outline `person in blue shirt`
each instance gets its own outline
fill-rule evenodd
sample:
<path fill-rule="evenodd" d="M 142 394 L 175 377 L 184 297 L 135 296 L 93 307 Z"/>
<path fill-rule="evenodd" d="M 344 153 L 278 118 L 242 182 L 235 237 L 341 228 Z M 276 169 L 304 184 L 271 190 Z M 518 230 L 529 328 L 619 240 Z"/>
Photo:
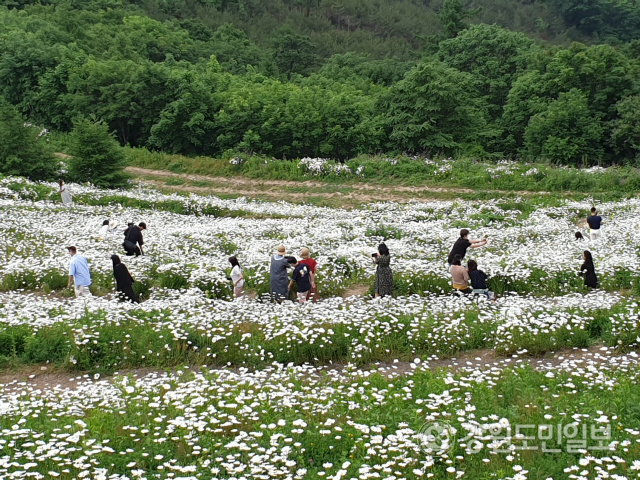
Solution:
<path fill-rule="evenodd" d="M 69 276 L 68 287 L 70 288 L 72 284 L 74 285 L 75 295 L 77 297 L 87 297 L 92 295 L 89 289 L 91 282 L 91 276 L 89 266 L 87 260 L 84 256 L 77 254 L 77 250 L 75 246 L 69 246 L 67 248 L 72 258 L 69 268 Z"/>
<path fill-rule="evenodd" d="M 299 263 L 295 257 L 292 257 L 288 262 L 295 267 L 288 287 L 289 291 L 295 281 L 297 288 L 297 296 L 299 303 L 304 304 L 307 300 L 307 294 L 311 289 L 311 272 L 309 268 L 306 264 Z"/>
<path fill-rule="evenodd" d="M 591 207 L 591 215 L 587 217 L 587 222 L 589 226 L 590 230 L 590 239 L 595 240 L 599 239 L 601 235 L 601 229 L 602 217 L 598 215 L 598 213 L 595 207 Z"/>

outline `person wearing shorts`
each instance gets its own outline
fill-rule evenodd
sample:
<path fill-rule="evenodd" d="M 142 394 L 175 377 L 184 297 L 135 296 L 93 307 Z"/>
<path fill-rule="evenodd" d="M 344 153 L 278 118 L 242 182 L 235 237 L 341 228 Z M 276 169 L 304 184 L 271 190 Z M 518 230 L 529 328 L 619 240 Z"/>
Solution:
<path fill-rule="evenodd" d="M 300 304 L 304 304 L 307 300 L 307 295 L 311 289 L 311 272 L 309 268 L 306 264 L 299 263 L 293 256 L 289 262 L 295 267 L 289 285 L 289 291 L 295 282 L 297 286 L 297 299 Z"/>
<path fill-rule="evenodd" d="M 69 274 L 68 287 L 70 288 L 73 283 L 76 298 L 81 297 L 88 297 L 92 296 L 89 288 L 92 282 L 89 266 L 87 260 L 84 256 L 77 254 L 77 250 L 75 246 L 69 246 L 67 249 L 72 258 L 69 268 Z"/>

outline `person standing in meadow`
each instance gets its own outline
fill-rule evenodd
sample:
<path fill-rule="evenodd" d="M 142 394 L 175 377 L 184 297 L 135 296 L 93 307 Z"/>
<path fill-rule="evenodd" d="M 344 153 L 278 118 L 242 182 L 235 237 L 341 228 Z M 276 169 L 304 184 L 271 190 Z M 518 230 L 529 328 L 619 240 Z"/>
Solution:
<path fill-rule="evenodd" d="M 309 268 L 310 272 L 310 280 L 311 286 L 306 299 L 308 301 L 310 300 L 314 302 L 318 302 L 318 292 L 315 281 L 316 273 L 317 261 L 310 257 L 310 253 L 309 249 L 305 247 L 300 250 L 300 256 L 302 259 L 298 263 L 305 265 Z"/>
<path fill-rule="evenodd" d="M 231 278 L 233 284 L 234 294 L 234 298 L 239 298 L 242 294 L 245 282 L 244 281 L 243 273 L 238 260 L 236 256 L 229 257 L 230 264 L 232 265 Z"/>
<path fill-rule="evenodd" d="M 595 268 L 591 252 L 589 251 L 583 251 L 583 258 L 584 262 L 580 269 L 579 275 L 584 277 L 584 285 L 592 289 L 598 288 L 599 282 L 597 276 L 595 272 Z"/>
<path fill-rule="evenodd" d="M 587 217 L 587 222 L 589 226 L 590 230 L 590 240 L 596 240 L 601 238 L 601 229 L 602 217 L 598 215 L 598 213 L 595 207 L 592 207 L 590 216 Z"/>
<path fill-rule="evenodd" d="M 381 243 L 378 248 L 378 253 L 373 254 L 373 262 L 377 265 L 374 286 L 375 297 L 393 296 L 393 273 L 390 267 L 390 253 L 388 248 L 385 243 Z"/>
<path fill-rule="evenodd" d="M 287 271 L 290 266 L 289 262 L 285 256 L 286 252 L 286 247 L 282 245 L 277 248 L 277 253 L 271 257 L 270 272 L 270 293 L 273 299 L 280 302 L 288 298 L 288 290 L 289 280 Z"/>
<path fill-rule="evenodd" d="M 290 265 L 294 266 L 293 274 L 288 286 L 289 291 L 295 282 L 297 286 L 297 299 L 300 304 L 304 304 L 307 300 L 311 287 L 311 272 L 309 266 L 301 263 L 294 257 L 287 259 Z"/>
<path fill-rule="evenodd" d="M 69 207 L 73 205 L 73 201 L 72 196 L 68 188 L 68 187 L 63 180 L 59 180 L 59 189 L 58 193 L 60 193 L 62 199 L 63 205 Z"/>
<path fill-rule="evenodd" d="M 465 257 L 468 248 L 478 248 L 483 246 L 487 244 L 487 239 L 477 240 L 469 240 L 468 236 L 470 232 L 466 229 L 462 229 L 460 232 L 460 236 L 452 248 L 448 257 L 448 263 L 450 268 L 454 265 L 453 261 L 456 255 L 459 255 L 461 260 Z"/>
<path fill-rule="evenodd" d="M 72 258 L 69 268 L 69 273 L 68 288 L 71 288 L 72 284 L 74 285 L 75 297 L 90 297 L 91 293 L 89 288 L 92 282 L 89 266 L 87 260 L 84 256 L 77 254 L 77 248 L 74 246 L 69 246 L 67 249 Z"/>

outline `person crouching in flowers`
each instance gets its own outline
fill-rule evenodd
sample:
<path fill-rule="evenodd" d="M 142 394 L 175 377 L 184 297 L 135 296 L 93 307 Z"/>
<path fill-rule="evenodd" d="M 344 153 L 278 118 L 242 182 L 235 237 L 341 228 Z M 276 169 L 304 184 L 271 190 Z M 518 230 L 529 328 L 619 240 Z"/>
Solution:
<path fill-rule="evenodd" d="M 451 273 L 453 285 L 454 290 L 464 293 L 470 293 L 470 291 L 468 283 L 470 278 L 467 269 L 461 265 L 462 257 L 458 254 L 453 257 L 452 262 Z"/>
<path fill-rule="evenodd" d="M 297 299 L 300 304 L 304 304 L 307 300 L 307 296 L 311 289 L 311 272 L 309 268 L 306 264 L 299 263 L 295 257 L 291 257 L 288 261 L 294 268 L 293 274 L 288 286 L 289 291 L 295 282 L 297 286 Z"/>
<path fill-rule="evenodd" d="M 580 269 L 579 275 L 584 277 L 584 284 L 589 288 L 594 289 L 598 288 L 599 282 L 595 270 L 594 261 L 593 263 L 592 255 L 590 251 L 584 251 L 583 254 L 584 263 L 582 265 Z"/>
<path fill-rule="evenodd" d="M 492 292 L 489 291 L 486 281 L 488 277 L 486 273 L 478 269 L 477 261 L 473 260 L 469 260 L 467 266 L 472 288 L 474 295 L 485 295 L 488 299 L 492 300 Z"/>
<path fill-rule="evenodd" d="M 230 264 L 232 265 L 231 278 L 233 285 L 234 297 L 239 298 L 242 294 L 244 286 L 244 280 L 243 273 L 236 256 L 229 257 Z"/>
<path fill-rule="evenodd" d="M 375 297 L 393 296 L 393 273 L 390 267 L 390 253 L 388 248 L 385 243 L 381 243 L 378 248 L 378 253 L 372 255 L 374 263 L 377 265 L 374 286 Z"/>

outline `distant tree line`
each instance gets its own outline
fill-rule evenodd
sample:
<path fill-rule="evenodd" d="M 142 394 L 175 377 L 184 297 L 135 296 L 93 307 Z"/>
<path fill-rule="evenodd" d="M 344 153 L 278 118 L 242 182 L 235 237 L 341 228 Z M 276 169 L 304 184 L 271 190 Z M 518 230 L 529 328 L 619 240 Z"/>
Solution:
<path fill-rule="evenodd" d="M 522 15 L 539 14 L 537 32 L 537 39 L 554 30 L 553 39 L 581 38 L 587 43 L 551 44 L 500 26 L 476 23 L 501 1 L 482 2 L 482 8 L 463 0 L 378 2 L 376 8 L 366 9 L 367 2 L 308 0 L 151 0 L 143 2 L 119 0 L 0 0 L 0 105 L 0 132 L 25 123 L 86 137 L 112 131 L 121 145 L 143 146 L 171 153 L 217 156 L 231 152 L 258 153 L 283 158 L 319 156 L 343 159 L 362 153 L 398 152 L 502 158 L 544 159 L 565 165 L 635 162 L 640 148 L 639 95 L 640 6 L 621 0 L 503 2 Z M 0 160 L 21 154 L 1 135 Z M 14 159 L 0 169 L 6 173 L 24 163 Z M 562 28 L 552 22 L 552 13 L 562 16 Z M 411 21 L 430 18 L 429 29 Z M 45 177 L 52 172 L 40 165 L 37 176 Z"/>

